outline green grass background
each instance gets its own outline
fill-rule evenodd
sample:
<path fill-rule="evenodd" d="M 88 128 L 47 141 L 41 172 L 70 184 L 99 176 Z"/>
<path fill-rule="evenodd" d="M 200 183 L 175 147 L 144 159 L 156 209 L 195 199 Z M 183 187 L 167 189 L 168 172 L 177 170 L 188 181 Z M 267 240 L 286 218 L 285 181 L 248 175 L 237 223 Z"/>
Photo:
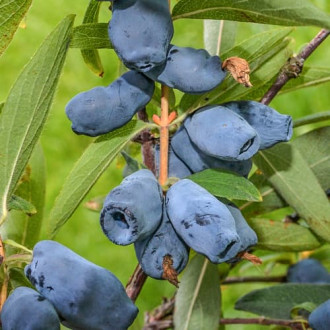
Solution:
<path fill-rule="evenodd" d="M 119 62 L 115 53 L 110 50 L 99 50 L 105 69 L 104 77 L 100 78 L 92 74 L 84 64 L 79 49 L 70 49 L 52 108 L 41 138 L 41 143 L 46 157 L 47 173 L 47 189 L 44 228 L 47 224 L 47 216 L 64 181 L 76 161 L 92 139 L 88 137 L 75 135 L 71 130 L 69 121 L 65 115 L 64 109 L 67 102 L 76 94 L 99 85 L 107 85 L 118 76 Z M 123 161 L 119 159 L 110 166 L 87 196 L 68 222 L 57 235 L 56 240 L 66 245 L 89 260 L 112 271 L 125 285 L 137 264 L 133 246 L 122 247 L 116 246 L 107 240 L 99 225 L 99 215 L 83 207 L 84 202 L 93 197 L 106 194 L 122 180 Z M 4 102 L 12 85 L 22 69 L 34 53 L 43 40 L 66 15 L 74 13 L 76 17 L 75 25 L 81 24 L 85 9 L 89 0 L 72 1 L 58 0 L 35 0 L 24 22 L 26 26 L 18 30 L 10 46 L 0 60 L 0 102 Z M 282 112 L 292 115 L 294 119 L 313 113 L 330 110 L 329 84 L 303 90 L 277 97 L 270 105 Z M 170 297 L 174 292 L 173 286 L 163 281 L 156 281 L 149 277 L 137 302 L 140 312 L 139 317 L 131 329 L 141 329 L 143 324 L 143 313 L 158 305 L 163 297 Z M 182 46 L 203 47 L 202 22 L 194 20 L 175 21 L 175 35 L 172 43 Z M 243 317 L 249 314 L 232 310 L 234 301 L 242 294 L 261 285 L 238 285 L 224 288 L 223 293 L 224 316 L 228 317 L 239 316 Z M 315 27 L 299 27 L 292 35 L 296 41 L 292 44 L 294 51 L 298 52 L 320 29 Z M 329 66 L 330 50 L 328 39 L 308 60 L 308 65 Z M 272 26 L 265 25 L 239 23 L 236 41 L 241 41 Z M 101 8 L 100 21 L 108 21 L 111 13 L 107 10 L 108 2 L 104 2 Z M 326 0 L 313 0 L 317 6 L 330 14 L 330 3 Z M 255 326 L 235 326 L 227 326 L 228 329 L 262 329 L 267 327 Z M 263 270 L 249 267 L 247 273 L 262 274 Z M 297 130 L 298 134 L 309 129 L 308 125 Z M 278 266 L 273 272 L 283 272 L 283 267 Z M 41 238 L 46 238 L 44 229 Z"/>

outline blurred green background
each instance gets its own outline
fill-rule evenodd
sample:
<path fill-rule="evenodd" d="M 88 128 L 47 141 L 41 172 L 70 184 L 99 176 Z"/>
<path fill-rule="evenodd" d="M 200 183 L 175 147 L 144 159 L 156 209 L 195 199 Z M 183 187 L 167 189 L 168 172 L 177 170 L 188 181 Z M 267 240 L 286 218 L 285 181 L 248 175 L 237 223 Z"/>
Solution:
<path fill-rule="evenodd" d="M 67 175 L 92 138 L 76 135 L 71 131 L 70 124 L 64 112 L 66 103 L 76 94 L 99 85 L 107 85 L 118 76 L 119 62 L 114 52 L 110 50 L 99 50 L 106 73 L 100 78 L 91 73 L 85 65 L 78 49 L 70 49 L 52 108 L 41 138 L 41 143 L 45 154 L 47 169 L 47 183 L 45 217 L 42 238 L 45 238 L 45 226 L 47 226 L 47 217 L 55 199 Z M 96 196 L 105 195 L 121 181 L 124 161 L 119 157 L 102 176 L 69 221 L 61 230 L 56 239 L 89 260 L 112 271 L 125 285 L 137 264 L 133 246 L 121 247 L 111 244 L 101 231 L 98 213 L 86 209 L 82 204 Z M 64 16 L 74 13 L 76 17 L 75 25 L 81 24 L 89 0 L 77 1 L 51 0 L 47 1 L 35 0 L 22 26 L 17 32 L 10 46 L 0 60 L 0 103 L 5 101 L 11 86 L 24 66 L 44 39 L 54 28 Z M 319 86 L 279 96 L 270 105 L 279 111 L 292 115 L 294 119 L 317 112 L 330 110 L 329 83 Z M 132 329 L 141 329 L 143 324 L 143 313 L 161 303 L 162 297 L 171 297 L 175 290 L 173 286 L 163 281 L 157 281 L 149 278 L 146 283 L 137 301 L 140 312 L 138 320 L 133 324 Z M 191 20 L 175 21 L 175 35 L 172 43 L 182 46 L 203 47 L 203 21 Z M 235 300 L 244 293 L 264 285 L 257 284 L 253 285 L 238 285 L 223 288 L 223 297 L 224 317 L 246 317 L 248 313 L 234 311 L 233 306 Z M 298 27 L 291 36 L 296 40 L 291 44 L 296 54 L 320 29 L 313 27 Z M 329 66 L 330 50 L 328 39 L 308 60 L 308 65 Z M 257 33 L 273 27 L 265 25 L 239 23 L 236 41 L 241 41 Z M 104 1 L 101 8 L 100 21 L 107 22 L 111 15 L 108 9 L 109 3 Z M 263 275 L 266 269 L 245 266 L 245 274 Z M 313 3 L 330 14 L 330 2 L 326 0 L 314 0 Z M 227 329 L 263 329 L 268 327 L 229 325 Z M 283 274 L 283 266 L 275 266 L 272 274 Z M 299 134 L 311 128 L 303 127 L 295 132 Z"/>

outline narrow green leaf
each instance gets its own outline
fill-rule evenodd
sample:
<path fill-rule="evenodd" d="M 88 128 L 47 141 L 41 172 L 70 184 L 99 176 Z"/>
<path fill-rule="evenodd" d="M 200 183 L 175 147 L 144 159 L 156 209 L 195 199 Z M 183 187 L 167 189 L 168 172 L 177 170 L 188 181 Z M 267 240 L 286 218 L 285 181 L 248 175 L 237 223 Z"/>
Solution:
<path fill-rule="evenodd" d="M 290 79 L 283 87 L 280 91 L 279 95 L 297 90 L 299 89 L 316 86 L 320 84 L 325 83 L 330 81 L 330 71 L 328 68 L 304 67 L 303 71 L 298 77 L 294 79 Z M 251 88 L 248 94 L 246 94 L 246 99 L 253 100 L 259 100 L 273 84 L 278 76 L 278 72 L 276 72 L 274 76 L 267 80 L 263 85 L 257 88 Z"/>
<path fill-rule="evenodd" d="M 326 284 L 295 284 L 290 283 L 286 284 L 282 284 L 262 289 L 252 291 L 239 299 L 235 305 L 235 309 L 249 312 L 272 318 L 287 319 L 291 317 L 290 312 L 294 306 L 307 302 L 318 305 L 329 299 L 330 293 L 330 285 Z"/>
<path fill-rule="evenodd" d="M 300 118 L 294 121 L 293 124 L 294 128 L 306 125 L 323 121 L 330 120 L 330 111 L 323 111 L 325 112 L 321 112 L 306 116 L 302 118 Z"/>
<path fill-rule="evenodd" d="M 312 67 L 304 66 L 302 73 L 298 77 L 294 79 L 289 80 L 283 87 L 280 92 L 280 94 L 291 92 L 299 89 L 304 88 L 316 86 L 320 84 L 330 82 L 330 68 L 324 67 Z"/>
<path fill-rule="evenodd" d="M 148 128 L 150 124 L 140 121 L 132 120 L 124 126 L 112 132 L 99 137 L 94 142 L 89 145 L 68 176 L 59 194 L 51 211 L 50 218 L 50 229 L 49 234 L 50 238 L 54 238 L 59 229 L 65 224 L 85 196 L 97 180 L 115 158 L 118 154 L 133 137 L 144 129 Z"/>
<path fill-rule="evenodd" d="M 20 75 L 10 92 L 2 112 L 0 119 L 0 135 L 1 155 L 0 180 L 1 222 L 3 222 L 7 212 L 7 203 L 26 165 L 34 147 L 39 137 L 48 114 L 64 62 L 70 38 L 74 16 L 70 15 L 61 22 L 57 27 L 46 39 Z"/>
<path fill-rule="evenodd" d="M 262 199 L 260 194 L 256 187 L 248 180 L 232 172 L 222 170 L 212 169 L 209 169 L 196 173 L 188 177 L 190 179 L 201 186 L 207 190 L 212 194 L 218 197 L 227 198 L 231 200 L 233 199 L 253 201 L 261 201 Z"/>
<path fill-rule="evenodd" d="M 36 210 L 35 214 L 28 216 L 22 212 L 12 211 L 9 214 L 8 220 L 0 227 L 0 234 L 5 239 L 12 239 L 19 243 L 32 249 L 33 247 L 39 239 L 42 224 L 46 185 L 46 165 L 41 145 L 38 143 L 32 154 L 25 172 L 21 178 L 18 187 L 15 191 L 16 194 L 32 205 L 34 205 Z"/>
<path fill-rule="evenodd" d="M 9 211 L 12 210 L 21 211 L 25 213 L 27 215 L 32 215 L 36 213 L 37 213 L 37 211 L 34 205 L 25 199 L 15 195 L 12 195 L 9 201 L 8 205 L 8 209 Z"/>
<path fill-rule="evenodd" d="M 318 235 L 327 241 L 330 241 L 330 206 L 327 198 L 317 179 L 298 149 L 291 144 L 281 143 L 270 149 L 259 152 L 254 158 L 255 162 L 278 192 L 286 201 L 289 205 L 293 207 L 302 218 L 306 220 L 311 229 Z"/>
<path fill-rule="evenodd" d="M 82 25 L 76 26 L 73 30 L 72 38 L 70 44 L 70 48 L 90 49 L 113 48 L 109 39 L 108 34 L 108 23 L 87 23 Z"/>
<path fill-rule="evenodd" d="M 0 57 L 4 51 L 12 40 L 15 33 L 21 21 L 31 6 L 32 0 L 0 0 Z"/>
<path fill-rule="evenodd" d="M 228 0 L 210 0 L 206 1 L 192 0 L 182 0 L 177 3 L 172 12 L 173 20 L 181 18 L 233 20 L 234 21 L 248 22 L 289 26 L 314 25 L 330 29 L 330 16 L 316 7 L 309 2 L 304 0 L 279 0 L 275 1 L 271 0 L 246 1 Z"/>
<path fill-rule="evenodd" d="M 125 160 L 126 164 L 123 171 L 123 176 L 125 177 L 141 169 L 143 169 L 147 168 L 144 164 L 140 163 L 135 159 L 129 155 L 129 154 L 124 151 L 121 151 L 121 153 Z"/>
<path fill-rule="evenodd" d="M 9 275 L 11 288 L 14 289 L 21 286 L 33 288 L 34 290 L 34 288 L 30 282 L 27 278 L 24 273 L 24 269 L 22 268 L 14 267 L 9 269 Z"/>
<path fill-rule="evenodd" d="M 9 245 L 16 248 L 23 250 L 29 253 L 30 254 L 32 254 L 32 250 L 29 249 L 23 245 L 18 243 L 11 239 L 7 239 L 3 241 L 4 244 Z"/>
<path fill-rule="evenodd" d="M 278 221 L 263 219 L 250 219 L 249 224 L 256 233 L 258 237 L 258 248 L 267 250 L 278 251 L 302 251 L 317 249 L 321 244 L 309 229 L 294 223 L 285 223 Z"/>
<path fill-rule="evenodd" d="M 330 188 L 330 177 L 329 173 L 330 165 L 330 127 L 328 126 L 326 127 L 322 127 L 302 135 L 297 138 L 293 141 L 293 145 L 299 150 L 310 167 L 314 174 L 317 178 L 324 191 Z"/>
<path fill-rule="evenodd" d="M 222 54 L 230 49 L 234 46 L 235 42 L 236 33 L 237 27 L 237 22 L 218 20 L 204 20 L 204 28 L 203 32 L 205 49 L 212 55 L 218 55 L 222 56 Z"/>
<path fill-rule="evenodd" d="M 175 309 L 173 318 L 175 327 L 176 329 L 187 330 L 213 330 L 218 329 L 220 313 L 220 280 L 218 270 L 216 265 L 210 263 L 207 259 L 200 255 L 196 255 L 190 262 L 186 268 L 180 283 L 180 286 L 177 292 Z"/>
<path fill-rule="evenodd" d="M 101 77 L 102 77 L 104 73 L 104 69 L 98 52 L 96 49 L 82 49 L 81 52 L 83 58 L 86 64 L 92 72 Z M 98 23 L 99 11 L 101 3 L 100 1 L 91 0 L 88 6 L 83 20 L 83 24 L 90 23 Z"/>
<path fill-rule="evenodd" d="M 290 313 L 291 314 L 291 318 L 293 318 L 293 319 L 300 316 L 300 311 L 306 311 L 310 313 L 317 307 L 314 303 L 309 302 L 305 302 L 301 304 L 299 304 L 293 307 Z"/>
<path fill-rule="evenodd" d="M 250 183 L 251 181 L 259 191 L 262 197 L 262 202 L 258 203 L 251 201 L 247 202 L 243 201 L 238 201 L 237 205 L 243 213 L 246 218 L 256 217 L 255 216 L 273 211 L 287 206 L 287 204 L 268 182 L 266 177 L 258 171 L 249 178 Z"/>
<path fill-rule="evenodd" d="M 260 33 L 242 42 L 223 54 L 222 58 L 226 58 L 236 56 L 246 59 L 249 63 L 251 70 L 251 81 L 254 87 L 248 89 L 238 84 L 233 78 L 228 76 L 221 85 L 210 92 L 202 95 L 193 95 L 185 94 L 182 98 L 180 104 L 180 108 L 183 112 L 184 110 L 192 111 L 208 104 L 223 103 L 235 99 L 246 99 L 245 96 L 255 90 L 258 90 L 266 81 L 270 79 L 276 74 L 286 61 L 289 54 L 287 48 L 289 40 L 285 38 L 294 30 L 291 28 L 278 28 L 276 29 Z"/>

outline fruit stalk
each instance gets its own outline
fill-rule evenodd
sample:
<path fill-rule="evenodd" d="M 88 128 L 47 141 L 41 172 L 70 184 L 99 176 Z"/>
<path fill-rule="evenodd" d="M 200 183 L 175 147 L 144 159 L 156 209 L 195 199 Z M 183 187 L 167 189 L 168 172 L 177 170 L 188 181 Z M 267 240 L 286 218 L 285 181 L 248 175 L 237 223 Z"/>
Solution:
<path fill-rule="evenodd" d="M 162 95 L 161 98 L 161 106 L 160 129 L 160 166 L 159 181 L 160 185 L 164 185 L 166 183 L 168 175 L 168 159 L 169 137 L 169 114 L 168 116 L 169 110 L 169 87 L 162 85 L 161 88 Z"/>

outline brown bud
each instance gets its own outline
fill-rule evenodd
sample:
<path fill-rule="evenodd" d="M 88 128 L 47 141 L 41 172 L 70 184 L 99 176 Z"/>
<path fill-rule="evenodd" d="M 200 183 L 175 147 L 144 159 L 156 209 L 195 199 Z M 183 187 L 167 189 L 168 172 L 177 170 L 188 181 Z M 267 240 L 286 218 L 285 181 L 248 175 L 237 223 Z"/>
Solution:
<path fill-rule="evenodd" d="M 255 265 L 259 265 L 262 264 L 262 260 L 258 257 L 245 251 L 246 252 L 242 252 L 237 255 L 239 258 L 247 260 L 251 262 Z"/>
<path fill-rule="evenodd" d="M 222 67 L 224 69 L 230 72 L 234 79 L 241 84 L 242 84 L 246 87 L 252 87 L 252 83 L 251 85 L 250 80 L 249 73 L 250 75 L 250 70 L 248 62 L 244 59 L 237 57 L 230 57 L 223 62 Z"/>

